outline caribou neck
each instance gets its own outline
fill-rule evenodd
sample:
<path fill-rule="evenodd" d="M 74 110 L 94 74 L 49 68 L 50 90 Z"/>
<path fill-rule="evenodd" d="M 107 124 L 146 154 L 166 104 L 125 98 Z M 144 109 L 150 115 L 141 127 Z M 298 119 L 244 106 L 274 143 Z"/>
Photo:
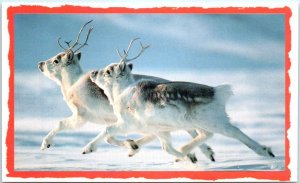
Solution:
<path fill-rule="evenodd" d="M 77 82 L 79 78 L 83 75 L 83 72 L 79 64 L 72 64 L 62 69 L 61 88 L 65 96 L 70 88 L 71 88 L 73 84 Z"/>
<path fill-rule="evenodd" d="M 129 74 L 131 75 L 127 75 L 124 79 L 121 80 L 123 81 L 115 82 L 117 83 L 113 84 L 112 89 L 112 97 L 113 99 L 118 97 L 118 95 L 119 95 L 135 81 L 133 77 L 133 75 Z"/>

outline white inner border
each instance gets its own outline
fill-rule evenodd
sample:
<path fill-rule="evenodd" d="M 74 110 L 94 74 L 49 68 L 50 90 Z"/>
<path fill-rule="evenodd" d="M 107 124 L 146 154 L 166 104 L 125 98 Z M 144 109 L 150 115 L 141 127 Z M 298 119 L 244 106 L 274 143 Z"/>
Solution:
<path fill-rule="evenodd" d="M 6 165 L 6 153 L 7 149 L 5 143 L 8 124 L 8 118 L 9 112 L 7 103 L 8 101 L 8 81 L 10 72 L 8 62 L 9 40 L 7 13 L 7 9 L 9 6 L 30 5 L 39 5 L 51 7 L 58 7 L 65 4 L 83 6 L 88 6 L 96 8 L 118 7 L 141 8 L 166 7 L 202 7 L 206 8 L 219 7 L 267 7 L 272 8 L 288 6 L 292 12 L 292 17 L 290 18 L 291 32 L 291 50 L 289 54 L 291 61 L 291 67 L 289 71 L 291 81 L 289 90 L 291 92 L 290 115 L 291 126 L 287 133 L 290 143 L 290 163 L 288 167 L 291 171 L 291 176 L 290 181 L 297 182 L 298 180 L 297 174 L 299 166 L 297 166 L 298 158 L 298 145 L 297 141 L 298 131 L 298 41 L 299 5 L 297 1 L 252 1 L 248 0 L 247 2 L 235 1 L 227 2 L 229 1 L 212 1 L 208 2 L 190 1 L 180 2 L 177 0 L 172 2 L 168 0 L 163 2 L 156 1 L 134 1 L 132 0 L 125 2 L 116 1 L 112 2 L 105 0 L 100 3 L 94 2 L 76 0 L 71 3 L 55 2 L 49 3 L 17 2 L 13 3 L 6 0 L 2 3 L 2 71 L 2 181 L 6 182 L 10 181 L 17 182 L 31 182 L 42 181 L 79 182 L 86 181 L 90 182 L 95 181 L 99 182 L 101 180 L 106 182 L 115 181 L 137 182 L 140 181 L 152 181 L 149 179 L 138 178 L 122 179 L 105 179 L 67 178 L 63 179 L 51 178 L 30 178 L 26 179 L 6 177 L 7 172 Z M 192 181 L 200 181 L 183 178 L 176 178 L 167 180 L 163 179 L 159 181 L 171 181 L 175 182 Z M 221 179 L 224 181 L 258 181 L 257 179 L 244 178 L 229 180 Z"/>

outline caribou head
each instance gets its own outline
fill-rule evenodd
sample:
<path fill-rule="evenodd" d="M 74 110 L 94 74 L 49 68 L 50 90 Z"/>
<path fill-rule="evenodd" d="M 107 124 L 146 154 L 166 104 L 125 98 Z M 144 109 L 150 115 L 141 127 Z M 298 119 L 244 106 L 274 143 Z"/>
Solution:
<path fill-rule="evenodd" d="M 45 61 L 42 61 L 38 63 L 38 67 L 41 72 L 46 76 L 51 79 L 57 81 L 61 80 L 62 70 L 66 70 L 68 68 L 72 69 L 75 73 L 76 72 L 76 68 L 72 68 L 72 66 L 76 66 L 77 68 L 81 70 L 79 63 L 81 57 L 81 53 L 78 51 L 82 48 L 87 45 L 88 40 L 91 32 L 93 30 L 92 26 L 88 31 L 85 40 L 85 42 L 81 44 L 79 41 L 81 34 L 83 30 L 87 25 L 88 24 L 92 22 L 92 20 L 90 20 L 82 26 L 77 36 L 76 40 L 73 45 L 72 43 L 71 45 L 71 41 L 65 41 L 66 46 L 68 47 L 63 47 L 61 43 L 61 38 L 58 38 L 57 42 L 58 44 L 64 51 L 59 53 L 53 57 Z"/>
<path fill-rule="evenodd" d="M 131 71 L 133 66 L 130 62 L 136 59 L 140 56 L 141 56 L 144 51 L 149 47 L 149 45 L 145 46 L 140 42 L 141 49 L 139 53 L 135 56 L 131 58 L 128 58 L 130 49 L 131 49 L 132 45 L 135 41 L 139 39 L 140 38 L 136 38 L 132 40 L 131 40 L 126 50 L 123 50 L 123 56 L 118 49 L 116 50 L 118 55 L 120 58 L 119 63 L 111 64 L 106 67 L 105 68 L 98 71 L 95 71 L 91 72 L 90 77 L 92 81 L 96 83 L 100 87 L 104 85 L 110 85 L 114 82 L 121 82 L 129 78 L 131 74 Z"/>

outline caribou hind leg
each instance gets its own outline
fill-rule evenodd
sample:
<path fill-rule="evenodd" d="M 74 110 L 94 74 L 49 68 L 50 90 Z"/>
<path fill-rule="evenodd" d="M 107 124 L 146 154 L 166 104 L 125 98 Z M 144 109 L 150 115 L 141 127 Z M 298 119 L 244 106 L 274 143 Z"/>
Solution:
<path fill-rule="evenodd" d="M 197 134 L 199 134 L 188 143 L 178 149 L 178 150 L 174 148 L 173 147 L 171 143 L 171 137 L 169 132 L 162 132 L 157 135 L 161 143 L 162 148 L 170 154 L 171 154 L 177 157 L 176 161 L 180 161 L 182 159 L 188 158 L 192 163 L 196 163 L 197 161 L 195 154 L 194 154 L 189 153 L 196 147 L 205 141 L 212 136 L 212 133 L 200 129 L 198 130 L 197 128 Z"/>
<path fill-rule="evenodd" d="M 244 144 L 255 152 L 259 155 L 267 157 L 275 157 L 275 156 L 269 147 L 268 147 L 261 145 L 252 139 L 244 133 L 238 128 L 230 124 L 229 123 L 226 127 L 226 129 L 221 131 L 222 134 L 226 136 L 234 138 L 238 140 Z"/>
<path fill-rule="evenodd" d="M 204 142 L 208 139 L 212 137 L 213 135 L 212 133 L 201 129 L 196 129 L 198 130 L 195 130 L 197 135 L 189 142 L 188 143 L 184 145 L 179 148 L 179 152 L 180 152 L 188 156 L 193 163 L 195 163 L 197 160 L 195 156 L 195 155 L 192 154 L 196 160 L 193 160 L 192 156 L 191 158 L 191 153 L 190 153 L 195 147 L 199 146 L 201 150 L 205 148 L 209 148 Z M 214 158 L 214 157 L 212 157 L 211 159 L 213 162 Z M 181 160 L 179 159 L 175 160 L 177 161 Z M 203 145 L 204 143 L 204 146 Z"/>
<path fill-rule="evenodd" d="M 214 154 L 215 154 L 211 147 L 209 146 L 205 143 L 204 143 L 202 144 L 201 144 L 198 146 L 203 154 L 209 159 L 214 162 L 215 162 L 215 158 Z M 198 134 L 196 130 L 189 130 L 191 131 L 186 131 L 194 138 L 198 136 Z"/>

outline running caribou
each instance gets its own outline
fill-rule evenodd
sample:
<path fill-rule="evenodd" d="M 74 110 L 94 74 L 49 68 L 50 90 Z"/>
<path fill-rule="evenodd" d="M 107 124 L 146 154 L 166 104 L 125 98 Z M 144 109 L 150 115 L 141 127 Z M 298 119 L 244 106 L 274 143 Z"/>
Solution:
<path fill-rule="evenodd" d="M 122 56 L 119 51 L 117 51 L 120 57 L 119 63 L 111 64 L 104 68 L 97 71 L 93 71 L 90 75 L 92 81 L 102 88 L 114 110 L 115 115 L 117 118 L 117 123 L 108 126 L 93 142 L 98 143 L 104 139 L 113 135 L 132 133 L 147 133 L 157 137 L 159 140 L 163 149 L 169 153 L 180 159 L 187 157 L 193 162 L 194 157 L 189 154 L 195 147 L 202 144 L 215 133 L 221 134 L 238 140 L 247 146 L 259 155 L 267 157 L 275 157 L 270 148 L 259 144 L 245 134 L 237 127 L 231 124 L 228 116 L 226 112 L 226 102 L 232 94 L 231 85 L 222 85 L 214 87 L 190 82 L 168 81 L 150 80 L 146 78 L 137 80 L 132 72 L 133 67 L 132 63 L 127 63 L 137 58 L 142 54 L 146 47 L 141 44 L 141 52 L 135 57 L 128 60 L 128 54 L 132 41 L 129 47 Z M 174 148 L 171 142 L 170 132 L 177 130 L 187 130 L 185 131 L 195 130 L 197 133 L 191 141 L 178 149 Z"/>

